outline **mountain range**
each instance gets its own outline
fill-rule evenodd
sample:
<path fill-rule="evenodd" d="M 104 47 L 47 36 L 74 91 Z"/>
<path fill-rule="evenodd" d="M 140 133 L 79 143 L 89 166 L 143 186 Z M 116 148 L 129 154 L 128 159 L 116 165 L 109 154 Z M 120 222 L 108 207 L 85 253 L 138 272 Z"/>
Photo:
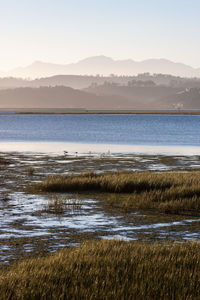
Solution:
<path fill-rule="evenodd" d="M 140 61 L 135 61 L 131 59 L 123 60 L 115 60 L 109 57 L 103 56 L 94 56 L 81 60 L 76 63 L 66 64 L 56 64 L 37 61 L 25 67 L 19 67 L 4 73 L 0 71 L 0 76 L 6 77 L 10 76 L 24 78 L 40 78 L 49 76 L 60 75 L 98 75 L 96 74 L 107 76 L 111 74 L 122 75 L 127 75 L 131 76 L 139 74 L 148 72 L 152 74 L 156 73 L 159 74 L 170 74 L 175 76 L 188 77 L 200 77 L 200 68 L 194 68 L 188 65 L 182 63 L 178 63 L 165 59 L 151 59 Z"/>

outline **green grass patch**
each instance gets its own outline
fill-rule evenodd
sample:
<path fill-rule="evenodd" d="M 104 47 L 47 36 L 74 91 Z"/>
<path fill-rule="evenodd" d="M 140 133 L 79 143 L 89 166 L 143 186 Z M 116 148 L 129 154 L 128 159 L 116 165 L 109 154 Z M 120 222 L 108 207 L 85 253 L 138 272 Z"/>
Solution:
<path fill-rule="evenodd" d="M 151 244 L 136 242 L 104 241 L 91 241 L 85 243 L 77 248 L 71 248 L 63 250 L 51 256 L 42 258 L 28 259 L 11 266 L 9 270 L 0 271 L 0 291 L 1 299 L 5 300 L 13 299 L 17 300 L 30 299 L 103 299 L 200 299 L 200 243 L 176 243 L 172 245 L 153 243 L 155 244 Z"/>

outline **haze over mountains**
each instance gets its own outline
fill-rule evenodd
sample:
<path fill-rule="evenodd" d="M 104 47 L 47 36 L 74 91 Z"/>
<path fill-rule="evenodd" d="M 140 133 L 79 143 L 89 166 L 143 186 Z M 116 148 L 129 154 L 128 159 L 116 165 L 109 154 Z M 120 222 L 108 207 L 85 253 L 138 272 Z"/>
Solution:
<path fill-rule="evenodd" d="M 138 62 L 131 59 L 123 60 L 115 60 L 111 58 L 101 55 L 103 56 L 97 56 L 91 57 L 81 60 L 77 63 L 65 64 L 56 64 L 37 61 L 25 67 L 19 67 L 4 73 L 0 71 L 0 76 L 11 76 L 25 78 L 38 78 L 51 76 L 56 75 L 94 75 L 98 74 L 108 76 L 111 74 L 122 75 L 128 75 L 130 76 L 148 72 L 152 74 L 157 73 L 166 74 L 170 74 L 175 76 L 188 77 L 200 77 L 200 68 L 194 68 L 188 65 L 181 63 L 176 63 L 166 59 L 149 59 L 142 61 Z"/>
<path fill-rule="evenodd" d="M 93 85 L 83 90 L 74 89 L 66 86 L 44 87 L 34 88 L 28 87 L 24 87 L 0 90 L 0 109 L 35 109 L 41 109 L 39 110 L 50 109 L 54 110 L 61 109 L 96 110 L 159 110 L 163 109 L 172 110 L 182 109 L 193 110 L 193 109 L 200 110 L 200 87 L 186 89 L 182 87 L 177 87 L 157 85 L 149 81 L 149 82 L 141 84 L 141 82 L 125 85 L 118 85 L 106 82 L 102 85 Z"/>
<path fill-rule="evenodd" d="M 15 69 L 11 72 L 14 77 L 6 77 L 0 78 L 0 109 L 55 109 L 108 110 L 149 110 L 182 109 L 190 110 L 195 109 L 200 110 L 200 75 L 198 79 L 199 70 L 183 64 L 177 63 L 162 59 L 158 60 L 154 59 L 137 62 L 130 60 L 117 61 L 104 56 L 97 56 L 88 58 L 75 64 L 64 65 L 60 65 L 37 62 L 27 67 Z"/>

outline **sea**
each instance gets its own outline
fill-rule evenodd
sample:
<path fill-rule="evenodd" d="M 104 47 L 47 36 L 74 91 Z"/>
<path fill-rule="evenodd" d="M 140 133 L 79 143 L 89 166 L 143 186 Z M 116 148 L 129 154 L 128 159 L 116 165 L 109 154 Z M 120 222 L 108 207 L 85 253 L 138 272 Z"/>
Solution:
<path fill-rule="evenodd" d="M 142 154 L 195 155 L 200 155 L 200 115 L 162 114 L 111 114 L 113 113 L 105 114 L 49 114 L 43 113 L 37 114 L 25 114 L 5 113 L 0 113 L 0 151 L 48 152 L 60 152 L 81 154 L 88 153 L 138 153 Z"/>

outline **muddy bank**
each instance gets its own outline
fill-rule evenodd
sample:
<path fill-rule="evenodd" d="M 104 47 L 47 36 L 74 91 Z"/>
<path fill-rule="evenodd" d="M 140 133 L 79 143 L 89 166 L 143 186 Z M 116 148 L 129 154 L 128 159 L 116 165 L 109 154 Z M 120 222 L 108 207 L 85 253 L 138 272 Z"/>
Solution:
<path fill-rule="evenodd" d="M 200 217 L 182 216 L 171 216 L 147 212 L 138 211 L 127 213 L 115 209 L 107 208 L 102 204 L 102 200 L 91 194 L 86 195 L 74 194 L 59 194 L 58 196 L 68 203 L 59 215 L 48 210 L 57 195 L 47 194 L 37 195 L 25 193 L 24 189 L 28 184 L 44 180 L 47 176 L 55 174 L 67 174 L 94 171 L 98 173 L 109 171 L 119 171 L 123 170 L 134 171 L 154 170 L 161 171 L 177 171 L 184 172 L 200 168 L 200 156 L 147 156 L 125 155 L 89 155 L 85 156 L 71 155 L 49 155 L 37 153 L 0 153 L 0 221 L 1 225 L 0 232 L 0 263 L 4 265 L 17 258 L 28 256 L 39 255 L 55 251 L 66 246 L 76 245 L 89 238 L 97 238 L 131 240 L 156 240 L 171 239 L 181 241 L 191 239 L 200 240 L 199 227 Z M 81 205 L 72 205 L 78 201 Z"/>

